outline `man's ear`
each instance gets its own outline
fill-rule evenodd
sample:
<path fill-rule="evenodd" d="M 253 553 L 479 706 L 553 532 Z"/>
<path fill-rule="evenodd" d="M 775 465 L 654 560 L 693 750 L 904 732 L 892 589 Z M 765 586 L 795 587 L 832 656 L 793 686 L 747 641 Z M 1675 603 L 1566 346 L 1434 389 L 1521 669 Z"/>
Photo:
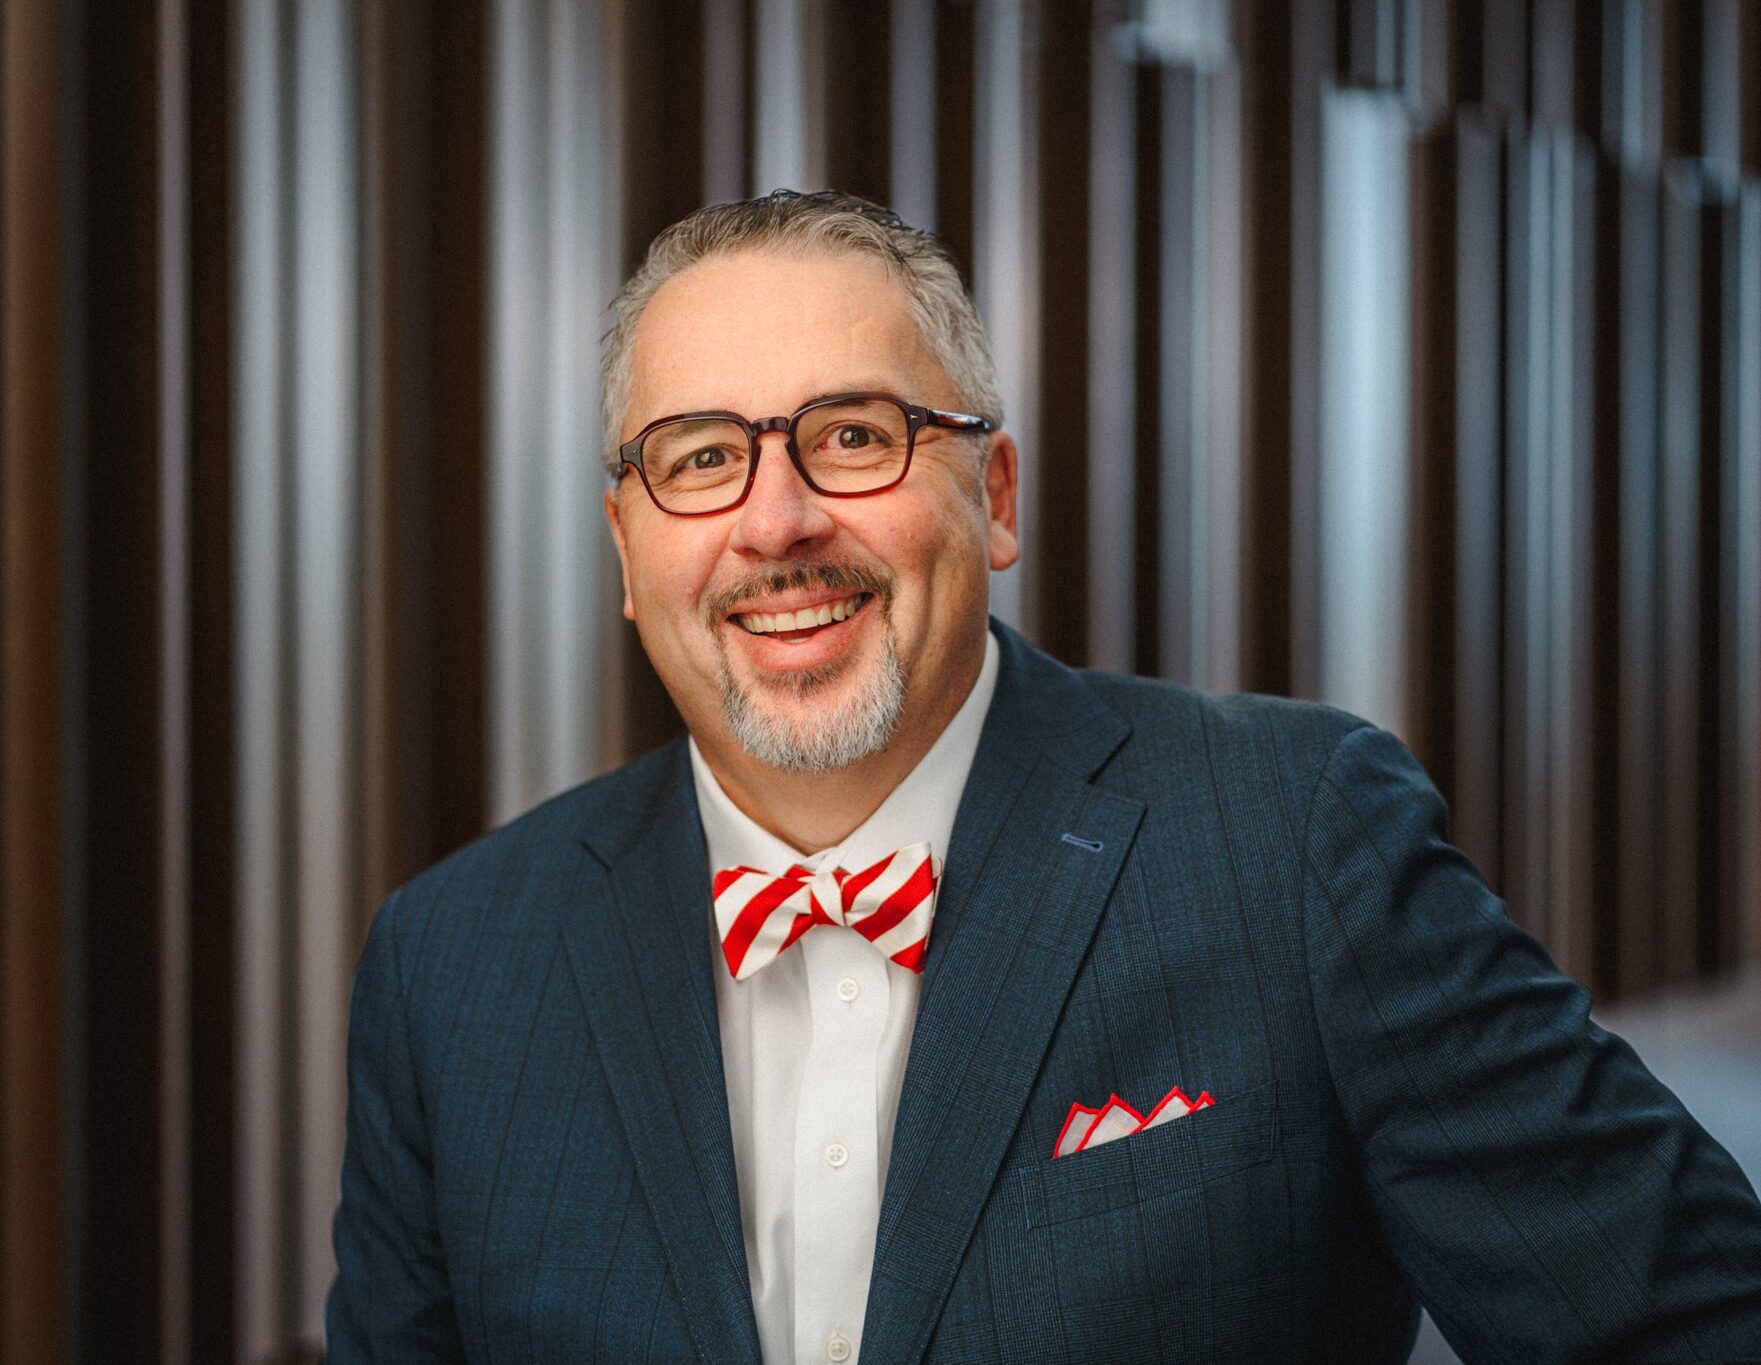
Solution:
<path fill-rule="evenodd" d="M 1005 431 L 992 436 L 984 473 L 984 490 L 988 524 L 987 533 L 990 568 L 994 570 L 1005 570 L 1019 559 L 1017 532 L 1017 500 L 1018 482 L 1017 449 L 1013 440 Z"/>
<path fill-rule="evenodd" d="M 621 513 L 618 497 L 622 484 L 621 480 L 606 489 L 603 499 L 603 505 L 620 561 L 623 587 L 623 598 L 622 611 L 625 618 L 634 622 L 633 600 L 631 595 L 627 548 L 621 523 Z"/>

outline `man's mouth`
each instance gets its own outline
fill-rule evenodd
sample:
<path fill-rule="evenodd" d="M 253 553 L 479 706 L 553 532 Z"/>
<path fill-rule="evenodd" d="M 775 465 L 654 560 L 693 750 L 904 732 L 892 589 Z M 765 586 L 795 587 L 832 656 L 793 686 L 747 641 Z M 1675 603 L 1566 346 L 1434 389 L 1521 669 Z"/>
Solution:
<path fill-rule="evenodd" d="M 874 595 L 867 592 L 858 592 L 847 597 L 796 610 L 770 613 L 753 611 L 732 614 L 728 619 L 750 633 L 768 635 L 781 641 L 796 641 L 810 638 L 822 629 L 843 621 L 857 614 Z"/>

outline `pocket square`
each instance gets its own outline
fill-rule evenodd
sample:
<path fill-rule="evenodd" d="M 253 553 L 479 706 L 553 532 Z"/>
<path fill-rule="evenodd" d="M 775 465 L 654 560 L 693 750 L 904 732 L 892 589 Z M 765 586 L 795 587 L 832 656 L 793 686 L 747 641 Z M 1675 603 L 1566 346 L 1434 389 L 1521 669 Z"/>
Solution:
<path fill-rule="evenodd" d="M 1207 1089 L 1195 1100 L 1189 1098 L 1179 1085 L 1175 1085 L 1145 1116 L 1114 1092 L 1099 1109 L 1073 1102 L 1055 1144 L 1054 1159 L 1159 1126 L 1216 1103 Z"/>

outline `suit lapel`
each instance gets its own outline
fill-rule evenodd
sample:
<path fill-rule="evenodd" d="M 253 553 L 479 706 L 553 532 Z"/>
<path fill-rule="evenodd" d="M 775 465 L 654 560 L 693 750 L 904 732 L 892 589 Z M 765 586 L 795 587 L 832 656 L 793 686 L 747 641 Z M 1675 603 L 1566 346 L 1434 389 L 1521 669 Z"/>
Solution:
<path fill-rule="evenodd" d="M 645 1194 L 700 1353 L 710 1358 L 757 1359 L 759 1353 L 744 1246 L 710 962 L 710 878 L 685 747 L 679 742 L 658 764 L 652 804 L 623 848 L 590 846 L 606 865 L 604 889 L 564 918 L 564 936 L 583 1004 Z"/>
<path fill-rule="evenodd" d="M 1129 728 L 1082 680 L 998 627 L 1004 666 L 955 826 L 937 909 L 882 1203 L 862 1351 L 863 1361 L 913 1361 L 921 1355 L 1025 1106 L 1061 1010 L 1144 813 L 1142 804 L 1097 790 L 1088 780 L 1122 742 Z"/>

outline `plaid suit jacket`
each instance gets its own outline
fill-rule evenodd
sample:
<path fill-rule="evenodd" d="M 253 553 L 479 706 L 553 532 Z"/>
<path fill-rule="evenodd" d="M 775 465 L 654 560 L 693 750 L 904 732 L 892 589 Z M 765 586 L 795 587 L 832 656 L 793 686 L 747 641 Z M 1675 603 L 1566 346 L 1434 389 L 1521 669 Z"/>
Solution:
<path fill-rule="evenodd" d="M 1422 1301 L 1467 1361 L 1761 1359 L 1761 1209 L 1741 1172 L 1621 1041 L 1588 1022 L 1588 993 L 1561 975 L 1446 839 L 1443 801 L 1393 737 L 1331 708 L 1257 697 L 1208 697 L 1165 683 L 1067 670 L 996 622 L 1003 668 L 949 848 L 882 1202 L 862 1360 L 1404 1361 Z M 378 912 L 353 988 L 348 1132 L 327 1323 L 331 1361 L 756 1360 L 757 1350 L 715 1017 L 704 844 L 682 742 L 544 804 L 420 876 Z M 1072 1099 L 1154 1100 L 1176 1082 L 1217 1102 L 1185 1119 L 1053 1162 L 1050 1154 Z"/>

